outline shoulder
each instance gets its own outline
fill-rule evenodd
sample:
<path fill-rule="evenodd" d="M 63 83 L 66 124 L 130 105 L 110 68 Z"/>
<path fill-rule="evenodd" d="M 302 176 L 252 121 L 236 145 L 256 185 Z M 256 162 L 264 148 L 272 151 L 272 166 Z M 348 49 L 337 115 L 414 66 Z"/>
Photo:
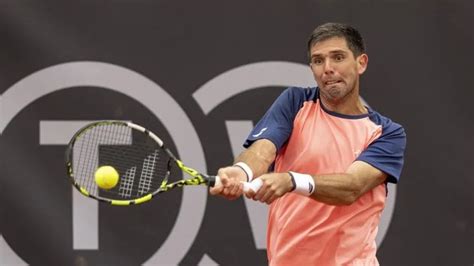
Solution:
<path fill-rule="evenodd" d="M 381 133 L 367 148 L 358 158 L 358 160 L 364 161 L 388 174 L 388 182 L 397 183 L 400 177 L 404 162 L 404 153 L 406 146 L 406 134 L 402 125 L 393 121 L 389 118 L 369 109 L 369 119 L 381 128 Z"/>
<path fill-rule="evenodd" d="M 290 103 L 293 107 L 297 109 L 301 107 L 305 101 L 315 101 L 318 97 L 319 89 L 316 87 L 309 87 L 305 88 L 299 87 L 290 87 L 286 89 L 280 94 L 280 95 L 277 100 L 277 102 L 282 103 Z"/>
<path fill-rule="evenodd" d="M 377 125 L 381 126 L 382 130 L 382 135 L 397 135 L 401 137 L 406 137 L 406 134 L 404 129 L 402 125 L 383 115 L 374 110 L 370 109 L 369 114 L 369 118 L 371 121 Z"/>

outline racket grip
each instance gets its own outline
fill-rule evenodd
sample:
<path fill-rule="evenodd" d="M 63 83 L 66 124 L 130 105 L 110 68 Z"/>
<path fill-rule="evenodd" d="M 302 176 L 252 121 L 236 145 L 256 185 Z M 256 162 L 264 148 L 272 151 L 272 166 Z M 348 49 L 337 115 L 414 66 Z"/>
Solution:
<path fill-rule="evenodd" d="M 244 192 L 249 192 L 247 191 L 251 190 L 255 192 L 256 192 L 260 189 L 263 184 L 262 180 L 259 178 L 257 178 L 250 182 L 243 182 L 243 188 Z"/>
<path fill-rule="evenodd" d="M 243 184 L 243 188 L 244 192 L 251 190 L 255 192 L 256 192 L 260 189 L 263 184 L 262 180 L 260 178 L 256 178 L 251 182 L 242 182 Z M 214 187 L 218 187 L 222 185 L 219 176 L 212 176 L 211 178 L 210 176 L 209 186 Z"/>
<path fill-rule="evenodd" d="M 209 179 L 208 185 L 211 187 L 218 187 L 222 185 L 221 181 L 220 180 L 219 176 L 210 176 Z"/>

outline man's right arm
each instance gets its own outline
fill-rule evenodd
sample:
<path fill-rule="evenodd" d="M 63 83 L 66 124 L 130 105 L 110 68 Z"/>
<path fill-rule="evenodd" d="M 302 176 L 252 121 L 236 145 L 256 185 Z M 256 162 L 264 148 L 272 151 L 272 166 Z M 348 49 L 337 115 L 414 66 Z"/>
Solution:
<path fill-rule="evenodd" d="M 235 159 L 234 164 L 239 162 L 243 162 L 248 165 L 253 172 L 253 176 L 256 177 L 261 175 L 267 173 L 269 168 L 275 159 L 277 150 L 273 142 L 267 139 L 260 139 L 253 143 L 249 148 L 244 151 Z"/>
<path fill-rule="evenodd" d="M 275 144 L 269 140 L 265 139 L 261 139 L 254 142 L 250 147 L 245 150 L 235 159 L 234 164 L 241 162 L 247 165 L 252 172 L 254 177 L 256 177 L 268 172 L 269 168 L 275 159 L 277 151 Z M 209 190 L 212 195 L 221 195 L 228 199 L 234 199 L 240 197 L 243 192 L 243 186 L 241 181 L 248 181 L 246 172 L 240 167 L 234 165 L 218 169 L 218 174 L 223 185 L 219 187 L 214 187 Z"/>

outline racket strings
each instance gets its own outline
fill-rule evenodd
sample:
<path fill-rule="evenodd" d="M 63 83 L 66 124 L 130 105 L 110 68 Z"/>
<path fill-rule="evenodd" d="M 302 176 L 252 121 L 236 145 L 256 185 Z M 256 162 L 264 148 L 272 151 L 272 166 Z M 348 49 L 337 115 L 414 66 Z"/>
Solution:
<path fill-rule="evenodd" d="M 132 194 L 133 186 L 134 181 L 136 173 L 136 167 L 132 167 L 132 168 L 126 170 L 125 174 L 121 177 L 119 187 L 119 195 L 123 198 L 130 198 Z"/>
<path fill-rule="evenodd" d="M 83 187 L 92 195 L 113 199 L 126 200 L 136 198 L 159 189 L 163 181 L 169 175 L 169 171 L 174 171 L 175 175 L 181 176 L 181 172 L 177 170 L 171 170 L 169 166 L 170 157 L 157 143 L 145 134 L 123 125 L 107 124 L 109 125 L 100 125 L 89 129 L 79 136 L 73 147 L 73 166 L 74 176 L 78 184 Z M 95 172 L 98 166 L 108 165 L 114 167 L 118 172 L 120 177 L 118 185 L 109 190 L 100 189 L 96 184 L 94 178 Z"/>
<path fill-rule="evenodd" d="M 155 167 L 157 159 L 159 156 L 158 150 L 154 150 L 156 151 L 151 155 L 149 155 L 144 159 L 143 164 L 142 170 L 139 182 L 139 189 L 138 193 L 139 193 L 137 196 L 147 193 L 150 189 L 151 188 L 153 175 L 155 171 Z"/>

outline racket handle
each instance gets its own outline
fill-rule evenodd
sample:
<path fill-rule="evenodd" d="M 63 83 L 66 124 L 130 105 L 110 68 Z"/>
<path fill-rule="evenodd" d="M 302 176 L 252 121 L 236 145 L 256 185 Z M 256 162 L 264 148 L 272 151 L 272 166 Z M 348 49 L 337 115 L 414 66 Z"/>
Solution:
<path fill-rule="evenodd" d="M 259 178 L 257 178 L 250 182 L 243 182 L 243 188 L 244 192 L 251 190 L 255 192 L 256 192 L 260 189 L 263 184 L 262 180 Z"/>
<path fill-rule="evenodd" d="M 221 180 L 220 177 L 216 176 L 210 176 L 209 179 L 209 186 L 212 187 L 218 187 L 222 186 Z"/>
<path fill-rule="evenodd" d="M 260 178 L 256 178 L 251 182 L 242 182 L 243 184 L 243 188 L 244 192 L 251 190 L 255 192 L 256 192 L 260 189 L 263 184 L 262 180 Z M 208 184 L 212 187 L 218 187 L 222 185 L 219 176 L 214 176 L 216 177 L 211 177 L 210 176 L 211 180 Z"/>

